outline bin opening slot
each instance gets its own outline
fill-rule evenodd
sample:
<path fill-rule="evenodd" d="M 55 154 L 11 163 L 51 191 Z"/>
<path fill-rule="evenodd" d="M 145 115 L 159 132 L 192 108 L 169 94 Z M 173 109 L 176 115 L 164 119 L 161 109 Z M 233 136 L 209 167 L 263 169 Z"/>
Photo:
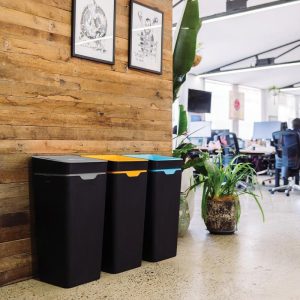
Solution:
<path fill-rule="evenodd" d="M 136 177 L 140 176 L 140 174 L 148 172 L 145 170 L 135 170 L 133 171 L 116 171 L 108 172 L 108 174 L 125 174 L 129 177 Z"/>
<path fill-rule="evenodd" d="M 79 177 L 83 180 L 94 180 L 99 175 L 103 175 L 107 174 L 102 172 L 100 173 L 91 173 L 73 174 L 56 174 L 38 173 L 34 173 L 34 175 L 42 176 L 55 177 Z"/>
<path fill-rule="evenodd" d="M 181 169 L 179 168 L 175 168 L 177 169 L 166 169 L 152 170 L 149 172 L 154 172 L 154 173 L 158 172 L 162 172 L 166 174 L 167 175 L 174 175 L 177 171 L 181 171 Z"/>

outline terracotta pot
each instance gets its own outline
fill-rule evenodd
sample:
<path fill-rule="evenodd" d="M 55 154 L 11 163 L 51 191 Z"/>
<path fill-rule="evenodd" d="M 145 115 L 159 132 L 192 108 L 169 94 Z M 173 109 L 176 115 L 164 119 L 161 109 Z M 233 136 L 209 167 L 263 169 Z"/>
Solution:
<path fill-rule="evenodd" d="M 207 218 L 205 221 L 208 231 L 213 234 L 232 234 L 236 231 L 237 225 L 237 209 L 239 206 L 239 199 L 233 196 L 228 196 L 223 198 L 215 199 L 209 199 L 207 202 Z"/>

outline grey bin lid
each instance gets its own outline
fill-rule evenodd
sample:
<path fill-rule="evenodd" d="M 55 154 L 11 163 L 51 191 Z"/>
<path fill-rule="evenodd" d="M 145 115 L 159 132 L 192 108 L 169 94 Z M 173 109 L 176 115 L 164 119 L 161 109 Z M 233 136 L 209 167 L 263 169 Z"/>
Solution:
<path fill-rule="evenodd" d="M 103 173 L 107 171 L 107 161 L 89 158 L 73 155 L 68 155 L 56 156 L 50 155 L 52 156 L 32 156 L 32 170 L 35 175 L 37 173 L 42 174 L 53 174 L 62 175 L 96 173 Z"/>

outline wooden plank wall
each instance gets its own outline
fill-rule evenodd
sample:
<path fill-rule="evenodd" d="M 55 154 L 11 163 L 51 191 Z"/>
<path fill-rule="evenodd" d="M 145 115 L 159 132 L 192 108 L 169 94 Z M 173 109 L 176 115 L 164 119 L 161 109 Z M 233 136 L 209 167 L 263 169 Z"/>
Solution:
<path fill-rule="evenodd" d="M 28 162 L 31 155 L 41 153 L 117 153 L 142 152 L 170 154 L 171 148 L 172 61 L 172 0 L 139 0 L 165 12 L 164 48 L 163 57 L 163 76 L 127 69 L 128 46 L 129 0 L 117 0 L 116 61 L 114 66 L 82 60 L 70 57 L 71 33 L 71 0 L 0 0 L 0 286 L 32 276 L 31 234 L 28 180 Z"/>

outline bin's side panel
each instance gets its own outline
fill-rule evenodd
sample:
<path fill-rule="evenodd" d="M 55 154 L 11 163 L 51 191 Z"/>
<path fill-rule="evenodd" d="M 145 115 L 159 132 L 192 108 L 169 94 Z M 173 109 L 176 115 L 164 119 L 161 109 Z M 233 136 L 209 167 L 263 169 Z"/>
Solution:
<path fill-rule="evenodd" d="M 68 287 L 70 287 L 96 280 L 100 278 L 102 254 L 102 248 L 105 204 L 106 188 L 106 175 L 98 175 L 95 179 L 89 180 L 83 180 L 78 176 L 70 178 L 69 185 L 69 190 L 71 201 L 68 202 L 68 210 L 69 214 L 67 231 L 68 243 Z"/>
<path fill-rule="evenodd" d="M 36 250 L 37 248 L 38 274 L 39 278 L 43 281 L 62 286 L 65 285 L 67 276 L 67 212 L 67 202 L 66 200 L 68 196 L 67 187 L 67 177 L 40 176 L 34 175 L 33 180 L 35 214 Z"/>
<path fill-rule="evenodd" d="M 158 261 L 176 256 L 177 252 L 178 221 L 179 217 L 180 194 L 181 180 L 181 171 L 177 171 L 174 175 L 167 175 L 163 172 L 149 172 L 147 199 L 146 205 L 145 226 L 143 252 L 143 258 L 148 261 Z"/>
<path fill-rule="evenodd" d="M 112 273 L 118 273 L 141 266 L 145 209 L 146 195 L 147 173 L 143 173 L 136 177 L 129 177 L 125 174 L 108 174 L 108 191 L 106 205 L 104 233 L 104 243 L 102 269 L 107 272 Z"/>

